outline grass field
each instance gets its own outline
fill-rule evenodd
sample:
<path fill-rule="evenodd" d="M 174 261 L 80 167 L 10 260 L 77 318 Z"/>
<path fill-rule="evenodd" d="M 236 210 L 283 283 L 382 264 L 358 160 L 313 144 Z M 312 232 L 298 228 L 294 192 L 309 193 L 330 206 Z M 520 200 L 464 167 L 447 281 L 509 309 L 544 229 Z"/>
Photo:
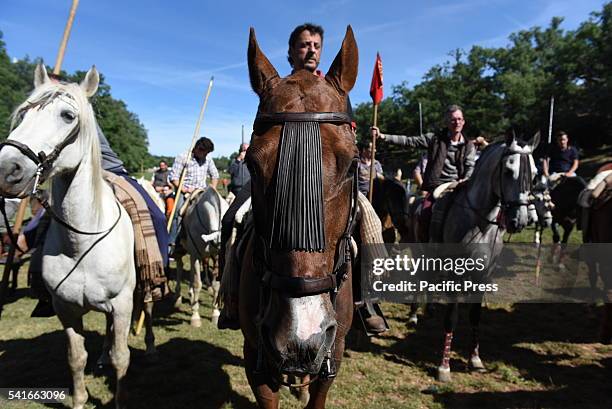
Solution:
<path fill-rule="evenodd" d="M 328 398 L 328 407 L 348 409 L 391 408 L 612 408 L 612 347 L 596 343 L 602 307 L 579 304 L 541 304 L 487 305 L 483 312 L 481 330 L 481 355 L 488 372 L 475 374 L 466 371 L 468 347 L 470 339 L 465 307 L 460 313 L 460 324 L 455 334 L 451 364 L 454 372 L 452 384 L 440 384 L 434 381 L 443 339 L 441 308 L 421 319 L 416 330 L 407 327 L 408 309 L 405 305 L 382 304 L 392 330 L 379 337 L 368 339 L 357 330 L 349 333 L 344 361 Z M 219 331 L 210 323 L 211 297 L 206 291 L 201 297 L 204 322 L 200 329 L 189 327 L 189 306 L 184 303 L 178 312 L 166 300 L 156 305 L 155 322 L 159 362 L 151 365 L 144 362 L 144 336 L 130 335 L 131 363 L 128 373 L 129 408 L 252 408 L 256 407 L 242 367 L 242 334 L 238 331 Z M 21 284 L 16 294 L 9 299 L 0 321 L 0 387 L 71 387 L 71 378 L 66 358 L 66 340 L 57 318 L 28 318 L 37 301 L 29 297 L 25 285 L 26 265 L 20 273 Z M 103 314 L 91 313 L 85 319 L 89 356 L 86 371 L 86 384 L 90 396 L 87 408 L 113 408 L 114 374 L 96 369 L 95 362 L 101 351 L 104 320 Z M 0 397 L 0 409 L 66 407 L 71 404 L 39 404 L 28 402 L 9 402 Z M 287 390 L 282 390 L 282 408 L 297 408 L 302 406 Z M 510 238 L 512 242 L 532 241 L 533 229 L 528 229 Z M 593 170 L 609 155 L 602 153 L 598 161 L 584 162 Z M 580 232 L 573 232 L 570 243 L 581 243 Z M 547 230 L 542 241 L 550 244 L 551 234 Z"/>
<path fill-rule="evenodd" d="M 442 339 L 441 309 L 421 320 L 417 330 L 407 328 L 407 307 L 403 305 L 383 304 L 392 330 L 380 337 L 369 339 L 354 330 L 349 335 L 345 359 L 327 401 L 331 408 L 609 408 L 611 401 L 612 347 L 596 344 L 601 307 L 572 304 L 489 306 L 484 310 L 482 322 L 481 354 L 489 372 L 473 375 L 465 370 L 469 333 L 465 308 L 460 317 L 460 325 L 456 333 L 452 362 L 454 381 L 450 384 L 438 384 L 433 377 L 438 364 Z M 205 291 L 201 297 L 204 321 L 202 328 L 194 329 L 189 326 L 188 304 L 176 311 L 165 301 L 156 305 L 155 327 L 160 361 L 155 364 L 145 364 L 143 335 L 130 337 L 132 360 L 128 374 L 129 406 L 133 408 L 251 408 L 256 406 L 242 367 L 242 334 L 238 331 L 218 331 L 210 324 L 211 296 Z M 66 340 L 57 318 L 28 318 L 35 304 L 21 285 L 16 295 L 9 300 L 0 322 L 0 387 L 71 387 L 71 378 L 66 359 Z M 113 373 L 95 369 L 95 362 L 102 348 L 103 314 L 91 313 L 85 319 L 89 357 L 86 372 L 86 383 L 90 396 L 88 408 L 112 408 Z M 14 403 L 0 399 L 0 408 L 25 408 L 64 407 L 58 404 Z M 283 390 L 281 407 L 297 409 L 301 405 L 288 391 Z M 20 279 L 25 282 L 25 268 Z"/>

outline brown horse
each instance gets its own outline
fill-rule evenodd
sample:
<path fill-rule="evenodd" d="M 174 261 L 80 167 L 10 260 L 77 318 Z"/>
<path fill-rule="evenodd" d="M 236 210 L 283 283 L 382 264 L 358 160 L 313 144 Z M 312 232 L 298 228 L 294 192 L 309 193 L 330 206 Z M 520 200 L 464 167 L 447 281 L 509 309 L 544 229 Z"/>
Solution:
<path fill-rule="evenodd" d="M 612 243 L 612 185 L 607 184 L 605 189 L 595 201 L 589 209 L 588 226 L 586 226 L 587 236 L 585 241 L 596 243 Z M 601 277 L 604 284 L 604 302 L 605 300 L 604 313 L 601 329 L 601 342 L 607 344 L 612 343 L 612 273 L 609 272 L 605 273 L 602 272 Z M 612 169 L 612 162 L 600 167 L 597 173 Z M 602 269 L 611 267 L 600 265 L 601 270 Z"/>
<path fill-rule="evenodd" d="M 350 234 L 355 220 L 357 188 L 355 174 L 357 151 L 346 108 L 348 93 L 357 81 L 358 51 L 352 30 L 349 26 L 339 52 L 326 76 L 322 78 L 303 69 L 282 79 L 261 50 L 251 28 L 248 51 L 248 63 L 251 84 L 260 101 L 251 144 L 246 159 L 252 178 L 252 209 L 254 231 L 248 242 L 242 261 L 239 296 L 240 322 L 244 338 L 245 371 L 259 406 L 266 408 L 277 408 L 279 403 L 278 390 L 285 374 L 310 378 L 308 409 L 325 407 L 326 396 L 340 363 L 353 314 Z"/>

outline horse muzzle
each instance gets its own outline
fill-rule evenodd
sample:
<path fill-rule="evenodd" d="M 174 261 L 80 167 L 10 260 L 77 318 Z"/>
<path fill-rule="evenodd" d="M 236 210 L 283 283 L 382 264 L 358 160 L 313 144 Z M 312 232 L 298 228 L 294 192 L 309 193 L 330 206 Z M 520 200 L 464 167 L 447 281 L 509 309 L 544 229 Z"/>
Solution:
<path fill-rule="evenodd" d="M 30 194 L 36 175 L 37 168 L 35 164 L 23 155 L 16 149 L 12 147 L 3 147 L 0 151 L 0 195 L 7 197 L 24 197 Z"/>
<path fill-rule="evenodd" d="M 334 317 L 333 309 L 327 307 L 323 295 L 295 298 L 285 298 L 279 303 L 288 314 L 276 319 L 270 316 L 265 318 L 260 327 L 261 335 L 267 355 L 271 359 L 279 373 L 298 375 L 314 375 L 319 374 L 325 358 L 330 356 L 335 340 L 337 329 L 337 323 Z"/>

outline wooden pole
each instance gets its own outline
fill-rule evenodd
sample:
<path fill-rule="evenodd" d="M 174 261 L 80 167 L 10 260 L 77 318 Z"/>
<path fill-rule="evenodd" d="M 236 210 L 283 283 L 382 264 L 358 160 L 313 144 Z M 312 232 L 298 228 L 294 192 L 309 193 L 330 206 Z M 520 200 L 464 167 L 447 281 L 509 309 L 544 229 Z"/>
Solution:
<path fill-rule="evenodd" d="M 422 111 L 422 105 L 420 101 L 419 104 L 419 115 L 420 131 L 420 135 L 423 135 L 423 128 Z"/>
<path fill-rule="evenodd" d="M 59 75 L 63 61 L 67 44 L 79 2 L 79 0 L 73 0 L 68 18 L 58 52 L 55 65 L 53 71 L 54 74 Z M 4 303 L 5 291 L 5 285 L 8 286 L 8 276 L 7 271 L 10 271 L 15 255 L 15 246 L 11 243 L 5 266 L 2 283 L 0 283 L 0 315 L 1 317 L 2 307 Z M 25 197 L 21 202 L 17 213 L 13 230 L 16 238 L 19 235 L 22 225 L 25 213 L 29 203 L 29 198 Z"/>
<path fill-rule="evenodd" d="M 549 120 L 548 139 L 548 143 L 550 146 L 552 139 L 553 119 L 554 113 L 554 97 L 555 96 L 551 97 L 550 106 Z"/>
<path fill-rule="evenodd" d="M 69 13 L 68 20 L 66 24 L 61 43 L 59 48 L 53 73 L 59 75 L 60 73 L 68 40 L 70 35 L 72 26 L 78 5 L 80 0 L 73 0 L 71 8 Z"/>
<path fill-rule="evenodd" d="M 374 179 L 376 173 L 375 168 L 375 163 L 376 143 L 376 139 L 373 135 L 372 138 L 371 158 L 370 173 L 370 177 L 368 197 L 369 201 L 372 202 L 373 195 L 373 191 Z M 375 104 L 373 114 L 373 126 L 376 127 L 377 125 L 377 116 L 378 104 Z"/>
<path fill-rule="evenodd" d="M 198 118 L 195 129 L 189 149 L 187 153 L 186 161 L 181 172 L 179 180 L 179 185 L 177 191 L 175 205 L 172 210 L 170 217 L 168 221 L 167 228 L 168 232 L 172 231 L 171 230 L 172 224 L 177 207 L 176 204 L 178 204 L 180 195 L 182 194 L 182 189 L 184 181 L 185 173 L 185 169 L 188 162 L 196 141 L 197 136 L 199 135 L 201 124 L 208 101 L 209 96 L 213 85 L 214 77 L 211 77 Z"/>

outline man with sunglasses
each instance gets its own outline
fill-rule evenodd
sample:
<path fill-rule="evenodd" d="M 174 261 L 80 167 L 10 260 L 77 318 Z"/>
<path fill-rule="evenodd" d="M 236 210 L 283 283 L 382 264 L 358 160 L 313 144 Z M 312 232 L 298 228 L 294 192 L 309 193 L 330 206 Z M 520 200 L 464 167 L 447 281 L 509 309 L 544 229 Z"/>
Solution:
<path fill-rule="evenodd" d="M 445 119 L 447 129 L 437 136 L 432 133 L 416 136 L 394 135 L 384 134 L 376 127 L 371 128 L 373 136 L 390 143 L 416 148 L 422 148 L 427 150 L 428 163 L 423 178 L 421 189 L 428 192 L 423 202 L 419 228 L 419 241 L 424 242 L 429 241 L 429 227 L 432 214 L 433 198 L 433 191 L 443 183 L 457 181 L 459 182 L 469 178 L 473 172 L 476 159 L 476 150 L 474 142 L 464 137 L 463 132 L 465 121 L 462 108 L 457 105 L 452 105 L 447 108 Z M 482 137 L 478 137 L 476 142 L 481 142 Z"/>

